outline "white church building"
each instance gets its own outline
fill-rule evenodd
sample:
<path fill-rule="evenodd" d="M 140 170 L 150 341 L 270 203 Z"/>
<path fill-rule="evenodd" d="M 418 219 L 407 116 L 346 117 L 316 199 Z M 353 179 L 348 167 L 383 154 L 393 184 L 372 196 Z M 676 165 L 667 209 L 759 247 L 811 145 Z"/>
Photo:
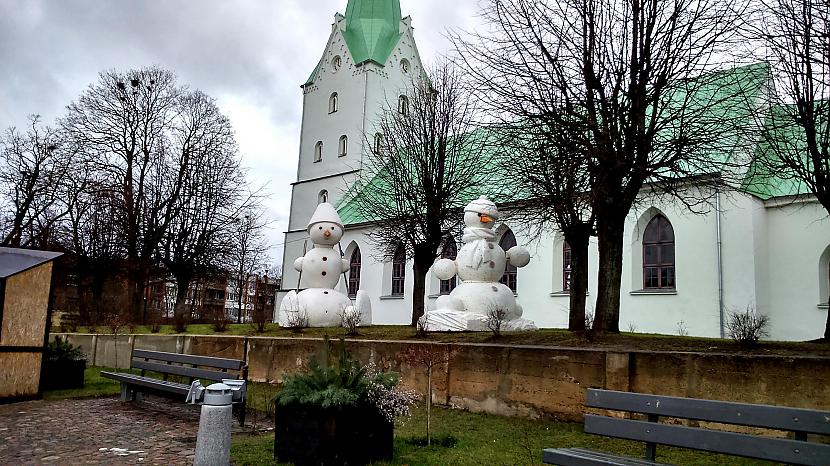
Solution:
<path fill-rule="evenodd" d="M 750 164 L 742 187 L 710 193 L 710 202 L 693 213 L 672 198 L 651 197 L 629 213 L 624 236 L 624 264 L 619 328 L 624 331 L 714 337 L 722 336 L 727 313 L 749 307 L 770 317 L 770 338 L 778 340 L 808 340 L 822 337 L 827 316 L 830 291 L 830 219 L 820 203 L 789 182 L 759 180 Z M 310 245 L 305 227 L 319 202 L 335 203 L 346 226 L 342 244 L 344 257 L 352 264 L 338 286 L 353 295 L 360 288 L 371 297 L 374 324 L 409 324 L 411 317 L 412 263 L 400 255 L 385 261 L 365 235 L 373 226 L 353 216 L 343 195 L 359 177 L 363 157 L 371 148 L 373 123 L 382 110 L 405 94 L 407 85 L 423 71 L 410 17 L 402 17 L 399 0 L 348 0 L 345 16 L 337 13 L 322 57 L 303 87 L 303 108 L 297 180 L 293 185 L 289 223 L 285 239 L 281 298 L 287 291 L 305 287 L 292 264 Z M 569 248 L 554 227 L 544 237 L 528 237 L 519 225 L 502 224 L 497 230 L 504 250 L 517 243 L 530 249 L 531 264 L 518 270 L 509 268 L 502 281 L 513 289 L 526 317 L 541 327 L 567 328 L 568 318 Z M 590 248 L 588 307 L 591 311 L 596 294 L 598 254 L 595 241 Z M 429 273 L 427 287 L 427 308 L 456 284 L 439 280 Z M 451 258 L 455 251 L 451 244 L 442 254 Z M 763 156 L 763 141 L 754 152 Z"/>

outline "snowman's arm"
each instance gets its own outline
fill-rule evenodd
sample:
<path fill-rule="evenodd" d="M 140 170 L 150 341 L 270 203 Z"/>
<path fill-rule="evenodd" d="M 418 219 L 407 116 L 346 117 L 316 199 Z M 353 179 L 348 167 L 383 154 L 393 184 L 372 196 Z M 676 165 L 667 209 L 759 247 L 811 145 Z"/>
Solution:
<path fill-rule="evenodd" d="M 516 267 L 523 267 L 527 265 L 530 260 L 530 255 L 526 248 L 519 246 L 515 246 L 506 251 L 506 258 L 508 262 L 512 265 Z"/>
<path fill-rule="evenodd" d="M 349 261 L 345 259 L 341 259 L 341 273 L 345 273 L 349 271 L 350 267 L 350 263 Z"/>
<path fill-rule="evenodd" d="M 304 259 L 303 257 L 300 257 L 295 260 L 294 265 L 295 270 L 299 272 L 303 272 L 302 271 Z"/>
<path fill-rule="evenodd" d="M 433 266 L 433 271 L 436 277 L 440 280 L 448 280 L 455 276 L 457 272 L 457 267 L 455 261 L 448 259 L 439 259 Z"/>

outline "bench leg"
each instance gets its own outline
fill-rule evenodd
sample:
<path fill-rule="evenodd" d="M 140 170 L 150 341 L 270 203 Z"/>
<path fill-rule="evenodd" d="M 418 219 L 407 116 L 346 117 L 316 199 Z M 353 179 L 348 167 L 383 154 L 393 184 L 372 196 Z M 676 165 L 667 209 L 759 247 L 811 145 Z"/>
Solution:
<path fill-rule="evenodd" d="M 130 397 L 130 393 L 131 391 L 128 384 L 121 382 L 121 388 L 120 401 L 124 402 L 129 401 Z"/>
<path fill-rule="evenodd" d="M 240 427 L 244 427 L 244 424 L 246 416 L 246 405 L 243 401 L 243 403 L 235 404 L 233 408 L 236 412 L 238 420 Z"/>

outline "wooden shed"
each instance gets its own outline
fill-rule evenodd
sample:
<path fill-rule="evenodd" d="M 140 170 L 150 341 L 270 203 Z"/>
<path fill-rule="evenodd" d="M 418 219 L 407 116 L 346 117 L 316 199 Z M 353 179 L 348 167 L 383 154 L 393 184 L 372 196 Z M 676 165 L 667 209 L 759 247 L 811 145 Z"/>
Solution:
<path fill-rule="evenodd" d="M 48 340 L 52 270 L 52 261 L 62 253 L 17 249 L 0 247 L 0 403 L 36 398 L 40 396 L 40 386 L 42 361 Z"/>

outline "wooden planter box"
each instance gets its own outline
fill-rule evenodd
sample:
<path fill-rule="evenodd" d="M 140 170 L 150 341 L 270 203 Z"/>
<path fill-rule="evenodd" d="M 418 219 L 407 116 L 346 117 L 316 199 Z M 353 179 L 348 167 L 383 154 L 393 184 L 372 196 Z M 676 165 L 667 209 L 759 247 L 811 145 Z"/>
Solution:
<path fill-rule="evenodd" d="M 324 409 L 318 407 L 296 404 L 287 406 L 277 405 L 275 409 L 275 458 L 282 462 L 291 462 L 297 465 L 361 465 L 380 460 L 392 458 L 394 426 L 372 406 L 364 406 Z"/>
<path fill-rule="evenodd" d="M 48 390 L 65 389 L 82 388 L 84 385 L 84 376 L 87 360 L 69 360 L 63 359 L 59 360 L 46 358 L 44 359 L 43 384 L 43 389 Z"/>

